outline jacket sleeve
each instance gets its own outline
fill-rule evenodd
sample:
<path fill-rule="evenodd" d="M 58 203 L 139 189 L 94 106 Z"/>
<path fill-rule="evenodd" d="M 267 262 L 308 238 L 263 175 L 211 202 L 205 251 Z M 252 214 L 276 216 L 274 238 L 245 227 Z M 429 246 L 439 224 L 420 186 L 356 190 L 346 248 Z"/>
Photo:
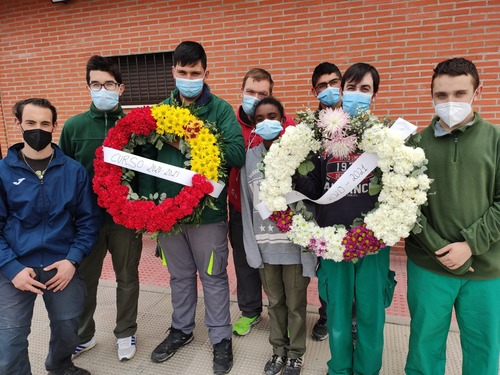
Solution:
<path fill-rule="evenodd" d="M 70 126 L 63 126 L 59 140 L 58 144 L 60 148 L 64 153 L 66 155 L 72 158 L 73 159 L 75 159 L 75 152 L 74 148 L 73 143 L 71 140 L 71 134 Z M 67 121 L 66 124 L 68 123 Z"/>
<path fill-rule="evenodd" d="M 314 169 L 305 176 L 299 175 L 294 177 L 293 181 L 295 186 L 295 190 L 305 195 L 311 199 L 318 199 L 323 195 L 324 186 L 326 182 L 326 178 L 322 177 L 327 173 L 323 173 L 322 168 L 326 168 L 326 163 L 322 161 L 325 159 L 321 157 L 314 156 L 312 160 L 314 165 Z"/>
<path fill-rule="evenodd" d="M 245 161 L 245 150 L 243 137 L 240 125 L 239 124 L 232 108 L 228 103 L 224 102 L 221 111 L 218 115 L 217 124 L 218 128 L 221 130 L 224 144 L 224 149 L 226 164 L 227 167 L 242 167 Z"/>
<path fill-rule="evenodd" d="M 255 236 L 253 221 L 253 204 L 251 192 L 249 191 L 249 187 L 245 165 L 241 170 L 240 181 L 241 179 L 241 199 L 243 234 L 243 242 L 248 264 L 254 268 L 263 268 L 263 263 L 260 251 Z"/>
<path fill-rule="evenodd" d="M 88 256 L 91 252 L 94 245 L 98 240 L 101 221 L 101 213 L 97 205 L 88 174 L 86 170 L 82 166 L 77 172 L 78 184 L 75 199 L 77 202 L 74 214 L 74 223 L 76 230 L 74 241 L 70 248 L 66 258 L 80 263 L 84 256 Z"/>
<path fill-rule="evenodd" d="M 17 261 L 17 255 L 12 249 L 9 245 L 5 237 L 4 232 L 7 221 L 8 213 L 8 209 L 6 192 L 2 183 L 0 181 L 0 272 L 11 281 L 21 270 L 26 267 Z"/>
<path fill-rule="evenodd" d="M 471 248 L 473 255 L 481 255 L 489 250 L 491 244 L 500 240 L 500 162 L 498 159 L 495 167 L 497 167 L 495 179 L 495 191 L 493 203 L 485 212 L 482 217 L 477 220 L 468 228 L 463 229 L 461 233 Z"/>
<path fill-rule="evenodd" d="M 462 275 L 467 273 L 472 264 L 473 258 L 468 259 L 460 268 L 453 270 L 450 269 L 441 263 L 436 257 L 435 252 L 440 249 L 449 244 L 450 242 L 442 238 L 434 229 L 430 224 L 425 216 L 422 213 L 421 221 L 420 223 L 422 227 L 420 232 L 416 234 L 412 234 L 412 238 L 419 244 L 422 249 L 444 269 L 448 272 L 455 275 Z"/>

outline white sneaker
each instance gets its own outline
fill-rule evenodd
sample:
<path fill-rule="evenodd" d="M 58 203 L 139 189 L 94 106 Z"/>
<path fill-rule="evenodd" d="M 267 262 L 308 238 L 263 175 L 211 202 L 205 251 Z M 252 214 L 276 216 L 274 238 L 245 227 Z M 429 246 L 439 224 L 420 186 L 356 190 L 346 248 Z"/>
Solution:
<path fill-rule="evenodd" d="M 133 358 L 136 352 L 136 339 L 135 335 L 124 338 L 120 338 L 117 340 L 118 350 L 118 357 L 120 361 L 127 360 Z"/>
<path fill-rule="evenodd" d="M 91 340 L 86 343 L 78 345 L 75 349 L 72 355 L 72 359 L 84 352 L 85 352 L 95 347 L 96 345 L 95 335 Z"/>

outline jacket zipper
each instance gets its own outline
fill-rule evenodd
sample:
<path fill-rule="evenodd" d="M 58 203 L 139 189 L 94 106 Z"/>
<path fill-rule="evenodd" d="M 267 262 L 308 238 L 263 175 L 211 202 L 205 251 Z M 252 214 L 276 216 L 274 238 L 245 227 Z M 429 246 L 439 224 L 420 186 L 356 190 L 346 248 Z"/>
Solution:
<path fill-rule="evenodd" d="M 459 132 L 455 133 L 455 137 L 454 144 L 455 145 L 454 152 L 454 162 L 457 162 L 458 146 L 458 133 Z"/>
<path fill-rule="evenodd" d="M 105 120 L 105 132 L 104 137 L 105 139 L 107 135 L 108 125 L 108 117 L 107 112 L 104 112 Z"/>
<path fill-rule="evenodd" d="M 46 227 L 46 217 L 45 213 L 47 212 L 45 205 L 45 198 L 44 179 L 44 175 L 42 175 L 39 180 L 41 185 L 42 193 L 41 195 L 42 199 L 42 205 L 44 214 L 43 219 L 43 227 L 41 239 L 42 244 L 44 244 Z M 43 267 L 44 261 L 44 253 L 42 250 L 41 254 L 41 258 L 40 267 Z"/>

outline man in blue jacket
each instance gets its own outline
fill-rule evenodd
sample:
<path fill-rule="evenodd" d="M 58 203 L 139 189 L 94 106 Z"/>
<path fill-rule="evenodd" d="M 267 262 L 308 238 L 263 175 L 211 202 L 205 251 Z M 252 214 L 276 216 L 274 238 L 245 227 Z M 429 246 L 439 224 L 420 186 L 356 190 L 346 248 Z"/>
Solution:
<path fill-rule="evenodd" d="M 85 294 L 85 285 L 77 270 L 84 256 L 88 255 L 97 237 L 100 219 L 87 172 L 79 163 L 64 155 L 60 149 L 51 142 L 57 119 L 56 108 L 46 99 L 32 98 L 18 102 L 13 109 L 16 124 L 21 130 L 24 142 L 13 145 L 5 158 L 0 161 L 0 302 L 0 374 L 31 374 L 28 352 L 28 340 L 36 295 L 42 295 L 49 316 L 51 332 L 48 355 L 45 362 L 46 371 L 54 375 L 87 375 L 88 371 L 74 366 L 70 358 L 78 340 L 79 318 L 83 310 Z"/>

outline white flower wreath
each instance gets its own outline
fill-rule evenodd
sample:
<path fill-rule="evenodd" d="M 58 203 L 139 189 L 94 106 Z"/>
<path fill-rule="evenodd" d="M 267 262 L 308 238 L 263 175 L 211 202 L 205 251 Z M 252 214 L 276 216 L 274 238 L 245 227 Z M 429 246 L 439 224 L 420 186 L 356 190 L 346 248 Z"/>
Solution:
<path fill-rule="evenodd" d="M 431 181 L 425 173 L 427 161 L 424 152 L 421 148 L 405 145 L 405 135 L 388 127 L 386 121 L 381 121 L 367 111 L 351 119 L 342 109 L 328 109 L 320 112 L 318 121 L 315 113 L 309 110 L 298 115 L 301 121 L 296 127 L 289 127 L 279 141 L 273 143 L 263 160 L 265 177 L 260 186 L 260 199 L 268 210 L 274 212 L 271 216 L 282 232 L 286 232 L 291 241 L 314 252 L 319 256 L 336 261 L 355 261 L 369 254 L 376 253 L 382 246 L 392 246 L 402 238 L 406 238 L 412 229 L 417 230 L 420 213 L 420 206 L 426 202 Z M 369 155 L 382 173 L 381 181 L 371 180 L 370 190 L 379 193 L 377 206 L 362 218 L 357 218 L 350 230 L 341 225 L 320 228 L 304 210 L 304 204 L 290 205 L 300 199 L 291 197 L 301 195 L 293 191 L 292 177 L 298 172 L 305 174 L 311 170 L 311 163 L 306 157 L 319 152 L 338 156 L 350 154 L 357 149 L 373 155 Z"/>

